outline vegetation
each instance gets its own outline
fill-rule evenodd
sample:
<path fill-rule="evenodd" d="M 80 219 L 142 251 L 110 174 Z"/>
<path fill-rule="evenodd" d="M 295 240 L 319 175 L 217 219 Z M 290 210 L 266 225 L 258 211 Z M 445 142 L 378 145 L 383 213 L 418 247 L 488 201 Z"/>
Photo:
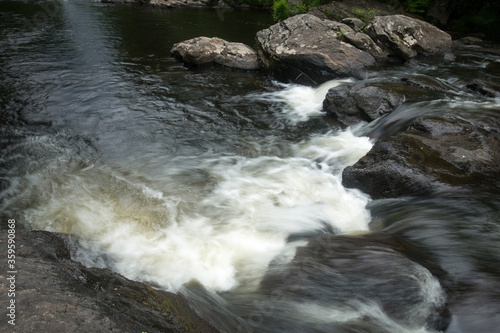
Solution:
<path fill-rule="evenodd" d="M 361 20 L 366 24 L 370 22 L 376 16 L 380 13 L 380 11 L 372 8 L 368 9 L 353 8 L 352 11 L 353 16 Z"/>
<path fill-rule="evenodd" d="M 429 7 L 431 3 L 431 0 L 408 0 L 407 6 L 407 10 L 412 13 L 421 14 L 425 13 Z"/>
<path fill-rule="evenodd" d="M 464 34 L 479 32 L 483 33 L 489 38 L 498 41 L 500 41 L 500 11 L 500 1 L 496 0 L 449 0 L 448 4 L 449 16 L 449 21 L 447 25 L 440 27 L 442 28 Z M 323 4 L 330 3 L 339 0 L 302 0 L 295 6 L 289 4 L 287 0 L 225 0 L 249 4 L 253 6 L 261 6 L 272 8 L 275 21 L 281 21 L 291 16 L 308 12 L 313 7 L 319 6 Z M 402 6 L 409 13 L 418 16 L 423 19 L 428 18 L 427 14 L 433 3 L 433 0 L 378 0 L 376 1 L 387 3 L 395 8 Z M 379 14 L 378 10 L 371 8 L 352 8 L 352 15 L 360 19 L 366 23 L 370 22 L 375 16 Z M 327 16 L 332 17 L 333 13 L 327 9 L 325 9 Z"/>
<path fill-rule="evenodd" d="M 287 0 L 274 0 L 273 9 L 273 17 L 275 21 L 281 21 L 291 16 L 308 12 L 311 8 L 327 3 L 332 2 L 332 0 L 301 0 L 296 6 L 290 7 Z"/>
<path fill-rule="evenodd" d="M 279 22 L 280 21 L 284 20 L 289 17 L 290 17 L 291 13 L 291 11 L 288 5 L 288 1 L 286 0 L 275 0 L 274 4 L 273 5 L 273 16 L 274 20 Z"/>

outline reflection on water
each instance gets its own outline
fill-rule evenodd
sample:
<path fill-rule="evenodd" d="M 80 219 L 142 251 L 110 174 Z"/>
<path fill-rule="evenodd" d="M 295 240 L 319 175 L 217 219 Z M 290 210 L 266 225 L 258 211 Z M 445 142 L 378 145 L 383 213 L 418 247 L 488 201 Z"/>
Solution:
<path fill-rule="evenodd" d="M 489 63 L 499 61 L 493 56 L 460 53 L 455 62 L 431 65 L 415 62 L 402 69 L 390 69 L 370 74 L 369 80 L 385 85 L 410 76 L 438 80 L 445 92 L 422 94 L 418 100 L 404 104 L 388 117 L 341 131 L 332 129 L 321 112 L 323 97 L 329 89 L 352 80 L 334 80 L 313 88 L 274 82 L 263 73 L 235 72 L 220 68 L 189 70 L 170 57 L 170 48 L 176 42 L 201 35 L 215 36 L 254 45 L 255 32 L 272 24 L 269 12 L 191 8 L 168 10 L 145 7 L 111 6 L 90 2 L 63 2 L 59 11 L 36 28 L 25 24 L 24 18 L 32 19 L 41 7 L 25 2 L 1 1 L 0 11 L 5 13 L 0 40 L 0 115 L 1 119 L 0 200 L 1 218 L 16 216 L 26 227 L 76 234 L 80 247 L 74 256 L 88 265 L 111 268 L 127 277 L 186 294 L 226 332 L 434 332 L 486 332 L 498 327 L 500 270 L 498 179 L 479 185 L 472 194 L 443 193 L 434 197 L 373 201 L 363 193 L 341 187 L 341 171 L 367 153 L 373 144 L 364 134 L 377 138 L 403 128 L 412 118 L 422 115 L 458 116 L 496 128 L 500 101 L 464 91 L 460 80 L 480 75 L 498 81 L 498 73 L 488 70 Z"/>

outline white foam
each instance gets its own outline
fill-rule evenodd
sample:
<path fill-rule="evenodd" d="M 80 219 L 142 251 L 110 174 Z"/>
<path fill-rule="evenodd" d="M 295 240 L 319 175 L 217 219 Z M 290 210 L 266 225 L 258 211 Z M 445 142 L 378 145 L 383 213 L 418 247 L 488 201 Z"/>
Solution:
<path fill-rule="evenodd" d="M 262 156 L 254 158 L 239 156 L 209 156 L 177 158 L 165 163 L 164 173 L 150 182 L 135 169 L 136 177 L 124 172 L 118 173 L 104 165 L 87 168 L 69 154 L 65 160 L 55 159 L 48 165 L 18 181 L 17 206 L 31 207 L 23 211 L 25 219 L 33 228 L 75 234 L 88 252 L 79 258 L 91 265 L 106 265 L 129 278 L 148 282 L 174 292 L 195 278 L 209 290 L 222 291 L 237 287 L 248 288 L 257 285 L 272 259 L 290 260 L 298 243 L 286 243 L 290 235 L 326 229 L 344 233 L 368 229 L 370 214 L 366 208 L 369 198 L 358 191 L 345 189 L 341 184 L 340 174 L 331 173 L 333 164 L 338 171 L 369 150 L 371 145 L 366 138 L 358 138 L 347 131 L 313 138 L 291 147 L 297 157 Z"/>
<path fill-rule="evenodd" d="M 339 79 L 326 82 L 317 87 L 312 87 L 295 84 L 281 84 L 279 85 L 285 89 L 274 92 L 248 96 L 252 98 L 280 104 L 281 111 L 287 118 L 290 122 L 295 123 L 306 121 L 310 119 L 310 117 L 323 114 L 321 111 L 323 106 L 323 102 L 329 89 L 353 81 L 352 79 Z"/>
<path fill-rule="evenodd" d="M 415 326 L 408 324 L 401 323 L 389 317 L 377 303 L 373 302 L 365 302 L 353 301 L 341 308 L 337 306 L 329 304 L 321 304 L 312 302 L 304 303 L 300 303 L 295 306 L 302 320 L 317 323 L 329 324 L 330 323 L 346 323 L 358 321 L 366 321 L 368 317 L 374 324 L 388 332 L 397 333 L 437 333 L 437 331 L 430 329 L 425 325 Z"/>

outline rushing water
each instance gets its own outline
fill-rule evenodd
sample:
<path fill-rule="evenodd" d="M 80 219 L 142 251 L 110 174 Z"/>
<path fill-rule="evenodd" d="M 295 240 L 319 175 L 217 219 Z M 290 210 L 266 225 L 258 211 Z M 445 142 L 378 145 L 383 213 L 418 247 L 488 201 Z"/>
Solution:
<path fill-rule="evenodd" d="M 175 61 L 168 52 L 174 43 L 204 34 L 253 45 L 255 32 L 272 24 L 267 12 L 191 8 L 167 10 L 145 7 L 111 6 L 93 2 L 56 2 L 40 3 L 1 1 L 0 5 L 1 125 L 0 204 L 2 220 L 15 217 L 26 227 L 73 234 L 79 238 L 79 250 L 73 256 L 87 265 L 110 268 L 132 279 L 146 282 L 158 288 L 187 294 L 221 330 L 267 332 L 433 332 L 448 325 L 431 325 L 445 304 L 452 303 L 448 332 L 493 332 L 500 324 L 500 225 L 497 180 L 480 186 L 475 198 L 446 193 L 439 197 L 372 201 L 367 195 L 341 186 L 341 172 L 369 151 L 373 143 L 361 134 L 371 131 L 374 137 L 387 135 L 412 118 L 425 114 L 454 115 L 491 122 L 496 127 L 500 102 L 466 93 L 456 85 L 460 80 L 479 76 L 494 81 L 500 78 L 498 56 L 462 53 L 456 61 L 438 65 L 417 64 L 370 74 L 365 80 L 398 80 L 403 76 L 424 76 L 438 79 L 450 89 L 439 96 L 423 96 L 419 101 L 406 104 L 384 120 L 341 131 L 333 130 L 320 110 L 327 90 L 352 80 L 334 80 L 313 88 L 274 82 L 264 74 L 230 71 L 220 68 L 193 70 Z M 308 254 L 308 241 L 318 235 L 363 234 L 370 232 L 397 236 L 422 250 L 419 259 L 440 268 L 436 271 L 387 249 L 339 238 L 337 248 L 326 250 L 334 257 L 339 273 L 316 261 L 320 253 Z M 446 284 L 460 285 L 461 292 L 449 295 Z"/>

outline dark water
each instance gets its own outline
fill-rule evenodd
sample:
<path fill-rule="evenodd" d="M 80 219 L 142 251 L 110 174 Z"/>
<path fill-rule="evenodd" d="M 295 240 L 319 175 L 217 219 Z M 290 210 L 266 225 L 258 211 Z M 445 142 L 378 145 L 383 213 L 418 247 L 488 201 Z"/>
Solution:
<path fill-rule="evenodd" d="M 261 73 L 234 72 L 219 68 L 194 70 L 186 68 L 169 56 L 173 43 L 204 34 L 253 45 L 255 32 L 272 24 L 269 12 L 192 8 L 168 10 L 73 1 L 40 3 L 1 1 L 0 5 L 0 117 L 1 121 L 0 202 L 2 220 L 15 217 L 24 227 L 70 233 L 80 238 L 81 250 L 74 257 L 88 265 L 110 268 L 126 276 L 168 290 L 186 293 L 219 329 L 229 332 L 495 332 L 500 326 L 500 187 L 496 178 L 469 193 L 449 191 L 432 197 L 374 201 L 362 193 L 341 187 L 341 170 L 361 158 L 372 146 L 368 138 L 354 135 L 368 131 L 382 138 L 417 116 L 430 114 L 479 121 L 497 129 L 500 101 L 463 90 L 463 82 L 476 78 L 497 83 L 500 76 L 500 57 L 463 51 L 455 61 L 437 64 L 412 63 L 404 67 L 372 73 L 365 80 L 395 82 L 404 77 L 427 78 L 446 87 L 443 92 L 423 95 L 375 123 L 343 131 L 333 130 L 319 110 L 326 90 L 347 81 L 339 79 L 314 88 L 280 84 Z"/>

